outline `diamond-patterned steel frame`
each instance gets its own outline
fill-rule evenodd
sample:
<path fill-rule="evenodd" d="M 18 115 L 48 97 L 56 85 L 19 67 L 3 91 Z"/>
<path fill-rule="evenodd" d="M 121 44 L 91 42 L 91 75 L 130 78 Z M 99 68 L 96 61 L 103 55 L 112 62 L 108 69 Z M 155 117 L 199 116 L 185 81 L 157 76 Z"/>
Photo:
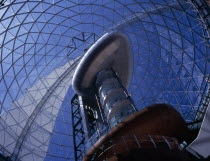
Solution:
<path fill-rule="evenodd" d="M 20 160 L 40 160 L 61 161 L 73 160 L 73 149 L 70 112 L 69 107 L 69 100 L 63 99 L 72 95 L 73 91 L 67 92 L 71 82 L 72 73 L 63 80 L 47 101 L 42 109 L 33 120 L 31 114 L 53 84 L 69 67 L 73 69 L 73 62 L 82 57 L 87 49 L 100 37 L 105 33 L 115 30 L 122 32 L 128 35 L 134 59 L 131 85 L 128 92 L 134 100 L 136 107 L 140 109 L 154 103 L 168 103 L 174 106 L 182 115 L 188 123 L 194 122 L 208 91 L 208 84 L 205 80 L 210 72 L 209 26 L 209 7 L 204 0 L 144 0 L 140 1 L 134 0 L 32 0 L 6 0 L 4 6 L 0 7 L 0 92 L 0 140 L 0 151 L 6 156 L 10 156 L 18 151 L 15 146 L 19 140 L 24 140 L 20 147 L 22 152 L 18 155 Z M 30 127 L 25 139 L 21 133 L 22 129 L 27 129 L 25 125 L 26 121 Z"/>

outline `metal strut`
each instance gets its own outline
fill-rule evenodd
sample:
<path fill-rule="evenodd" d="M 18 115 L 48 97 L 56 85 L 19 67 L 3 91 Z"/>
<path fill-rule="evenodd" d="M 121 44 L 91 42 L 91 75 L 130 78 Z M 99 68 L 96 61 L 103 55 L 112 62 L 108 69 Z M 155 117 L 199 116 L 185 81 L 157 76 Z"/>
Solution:
<path fill-rule="evenodd" d="M 72 98 L 71 103 L 71 111 L 72 123 L 73 139 L 74 151 L 74 155 L 75 161 L 83 160 L 82 159 L 82 152 L 84 151 L 85 145 L 85 136 L 82 124 L 82 116 L 80 112 L 80 105 L 78 96 L 77 94 Z"/>
<path fill-rule="evenodd" d="M 8 0 L 1 0 L 0 2 L 0 6 L 4 6 L 6 1 Z"/>

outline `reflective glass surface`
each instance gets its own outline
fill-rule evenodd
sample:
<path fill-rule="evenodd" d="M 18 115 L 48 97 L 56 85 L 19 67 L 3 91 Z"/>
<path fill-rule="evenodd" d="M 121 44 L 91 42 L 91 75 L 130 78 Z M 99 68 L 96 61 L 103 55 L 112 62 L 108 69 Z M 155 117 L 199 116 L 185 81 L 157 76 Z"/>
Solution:
<path fill-rule="evenodd" d="M 129 38 L 133 56 L 133 68 L 132 79 L 129 92 L 134 101 L 137 108 L 141 109 L 146 106 L 155 103 L 167 103 L 172 105 L 180 112 L 187 122 L 193 121 L 207 90 L 207 84 L 206 79 L 210 73 L 210 55 L 208 26 L 201 13 L 190 1 L 177 0 L 93 0 L 8 0 L 0 8 L 0 59 L 1 63 L 0 72 L 0 152 L 7 156 L 24 161 L 32 160 L 37 161 L 70 161 L 74 160 L 70 111 L 70 101 L 74 93 L 71 88 L 71 80 L 75 68 L 87 49 L 105 33 L 113 31 L 119 31 L 125 33 Z"/>

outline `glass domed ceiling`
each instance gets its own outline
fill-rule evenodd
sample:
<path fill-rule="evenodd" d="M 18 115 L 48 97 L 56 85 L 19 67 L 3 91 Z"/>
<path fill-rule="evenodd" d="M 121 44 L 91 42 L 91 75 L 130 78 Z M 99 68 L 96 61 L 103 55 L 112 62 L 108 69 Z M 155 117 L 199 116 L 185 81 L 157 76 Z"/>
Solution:
<path fill-rule="evenodd" d="M 132 80 L 129 91 L 138 109 L 154 103 L 168 103 L 172 105 L 180 112 L 187 122 L 193 121 L 202 101 L 207 88 L 206 78 L 210 72 L 209 61 L 209 28 L 201 14 L 191 2 L 180 0 L 143 0 L 139 1 L 133 0 L 44 0 L 7 0 L 0 10 L 0 50 L 1 54 L 0 79 L 0 152 L 5 155 L 17 160 L 26 161 L 30 160 L 61 161 L 74 160 L 71 124 L 70 101 L 74 93 L 71 88 L 71 81 L 74 70 L 80 59 L 91 45 L 106 32 L 120 31 L 128 35 L 130 40 L 134 59 L 134 68 Z"/>

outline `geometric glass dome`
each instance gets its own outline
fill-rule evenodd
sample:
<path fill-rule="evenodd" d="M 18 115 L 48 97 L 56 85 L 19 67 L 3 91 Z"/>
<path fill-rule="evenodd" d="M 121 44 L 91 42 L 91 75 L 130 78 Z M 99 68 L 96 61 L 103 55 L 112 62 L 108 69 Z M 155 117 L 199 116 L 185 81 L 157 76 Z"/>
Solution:
<path fill-rule="evenodd" d="M 112 31 L 118 31 L 127 35 L 130 41 L 133 57 L 133 67 L 132 80 L 128 92 L 134 100 L 136 108 L 140 109 L 155 103 L 165 103 L 170 104 L 178 110 L 188 123 L 195 121 L 208 89 L 208 79 L 210 72 L 210 25 L 209 10 L 202 9 L 209 6 L 204 2 L 198 3 L 193 1 L 173 0 L 101 0 L 35 0 L 31 1 L 23 0 L 7 0 L 4 5 L 0 7 L 0 65 L 0 151 L 4 156 L 8 156 L 15 160 L 26 161 L 30 160 L 39 161 L 74 161 L 72 134 L 70 101 L 74 93 L 71 86 L 71 80 L 78 63 L 89 47 L 103 35 Z"/>

